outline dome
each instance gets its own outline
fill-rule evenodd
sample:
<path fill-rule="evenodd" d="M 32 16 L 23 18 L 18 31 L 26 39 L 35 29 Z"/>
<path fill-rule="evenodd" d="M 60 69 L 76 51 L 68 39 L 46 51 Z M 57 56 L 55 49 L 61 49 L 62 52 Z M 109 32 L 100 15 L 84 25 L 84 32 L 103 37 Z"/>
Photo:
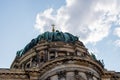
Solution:
<path fill-rule="evenodd" d="M 26 53 L 29 49 L 33 48 L 39 41 L 44 40 L 48 41 L 49 42 L 60 41 L 68 43 L 75 43 L 73 42 L 78 41 L 78 37 L 75 36 L 71 34 L 66 32 L 64 33 L 57 30 L 54 32 L 55 31 L 51 32 L 48 32 L 50 31 L 45 32 L 42 34 L 38 35 L 38 37 L 31 40 L 31 42 L 27 44 L 24 48 L 24 49 L 17 51 L 16 55 L 17 53 L 17 56 L 21 56 Z"/>
<path fill-rule="evenodd" d="M 34 79 L 37 80 L 52 80 L 65 79 L 70 80 L 80 79 L 85 80 L 89 79 L 94 80 L 98 80 L 102 79 L 101 77 L 104 72 L 104 65 L 103 61 L 99 60 L 97 60 L 94 54 L 88 52 L 88 50 L 81 41 L 78 40 L 78 37 L 66 32 L 54 31 L 54 30 L 51 32 L 48 31 L 41 34 L 37 37 L 33 39 L 21 50 L 17 52 L 17 55 L 11 66 L 11 69 L 15 70 L 16 69 L 20 70 L 19 69 L 24 71 L 25 75 L 27 75 L 27 79 L 28 78 L 32 80 Z M 66 75 L 62 77 L 61 78 L 61 74 Z M 28 77 L 28 76 L 32 76 L 33 77 Z M 72 79 L 71 77 L 72 75 Z M 81 77 L 82 76 L 84 77 Z"/>

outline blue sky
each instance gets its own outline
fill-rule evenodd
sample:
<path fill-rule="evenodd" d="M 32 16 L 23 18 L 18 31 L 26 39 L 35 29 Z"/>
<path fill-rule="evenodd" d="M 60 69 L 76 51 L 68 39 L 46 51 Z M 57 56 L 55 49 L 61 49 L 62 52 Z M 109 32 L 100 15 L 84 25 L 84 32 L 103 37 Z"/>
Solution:
<path fill-rule="evenodd" d="M 61 31 L 65 32 L 69 32 L 79 37 L 81 41 L 83 41 L 86 46 L 90 52 L 94 53 L 97 57 L 99 59 L 104 60 L 105 67 L 109 70 L 111 70 L 120 71 L 120 52 L 120 7 L 119 5 L 120 1 L 118 0 L 1 0 L 0 3 L 0 28 L 1 26 L 0 33 L 0 45 L 1 43 L 0 50 L 0 68 L 9 68 L 16 55 L 16 51 L 21 49 L 25 47 L 25 45 L 31 41 L 31 39 L 35 38 L 36 37 L 41 33 L 45 31 L 51 31 L 51 24 L 55 23 L 56 27 L 55 28 Z"/>

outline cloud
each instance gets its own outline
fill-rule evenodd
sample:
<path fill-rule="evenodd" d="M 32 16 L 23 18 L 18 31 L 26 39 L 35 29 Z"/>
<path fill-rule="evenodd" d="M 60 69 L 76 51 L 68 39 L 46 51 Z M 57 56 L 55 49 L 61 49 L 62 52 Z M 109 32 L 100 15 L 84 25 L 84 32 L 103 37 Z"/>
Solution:
<path fill-rule="evenodd" d="M 115 28 L 114 33 L 116 36 L 120 37 L 120 27 L 116 27 L 118 28 Z"/>
<path fill-rule="evenodd" d="M 120 27 L 118 27 L 114 29 L 114 35 L 116 35 L 119 39 L 118 39 L 114 42 L 115 44 L 115 46 L 120 47 L 120 31 Z"/>
<path fill-rule="evenodd" d="M 85 43 L 95 43 L 102 40 L 103 39 L 109 35 L 109 30 L 110 32 L 111 27 L 113 24 L 118 25 L 120 25 L 120 14 L 119 16 L 120 10 L 119 12 L 120 8 L 119 4 L 120 2 L 119 0 L 66 0 L 66 5 L 61 6 L 58 10 L 54 10 L 53 8 L 50 8 L 46 10 L 43 12 L 38 13 L 36 17 L 36 21 L 35 28 L 39 30 L 40 32 L 49 31 L 51 30 L 51 24 L 55 24 L 56 25 L 56 29 L 60 30 L 64 32 L 69 32 L 75 35 L 79 36 L 80 40 L 81 40 Z"/>
<path fill-rule="evenodd" d="M 94 54 L 96 57 L 97 59 L 98 57 L 99 52 L 100 53 L 98 49 L 94 47 L 93 47 L 89 49 L 90 54 Z"/>
<path fill-rule="evenodd" d="M 42 13 L 37 14 L 36 19 L 36 21 L 35 28 L 40 30 L 40 32 L 44 32 L 44 30 L 50 30 L 50 27 L 49 27 L 53 22 L 54 24 L 55 17 L 53 15 L 53 9 L 51 8 L 46 10 Z"/>
<path fill-rule="evenodd" d="M 120 40 L 117 40 L 114 42 L 117 47 L 120 47 Z"/>

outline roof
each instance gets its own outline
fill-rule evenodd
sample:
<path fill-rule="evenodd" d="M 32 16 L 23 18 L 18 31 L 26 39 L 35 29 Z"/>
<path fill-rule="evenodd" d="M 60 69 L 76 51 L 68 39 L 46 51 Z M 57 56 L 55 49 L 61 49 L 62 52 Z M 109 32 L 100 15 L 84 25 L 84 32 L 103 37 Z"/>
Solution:
<path fill-rule="evenodd" d="M 54 32 L 55 31 L 51 32 L 48 32 L 50 31 L 45 32 L 42 34 L 38 35 L 38 37 L 31 40 L 31 42 L 30 42 L 24 47 L 25 48 L 18 51 L 17 50 L 17 54 L 16 52 L 17 56 L 21 56 L 25 54 L 25 53 L 36 45 L 39 41 L 44 40 L 48 41 L 49 42 L 60 41 L 68 43 L 75 43 L 73 42 L 78 41 L 78 37 L 75 36 L 69 33 L 65 32 L 66 33 L 60 32 L 57 30 Z"/>

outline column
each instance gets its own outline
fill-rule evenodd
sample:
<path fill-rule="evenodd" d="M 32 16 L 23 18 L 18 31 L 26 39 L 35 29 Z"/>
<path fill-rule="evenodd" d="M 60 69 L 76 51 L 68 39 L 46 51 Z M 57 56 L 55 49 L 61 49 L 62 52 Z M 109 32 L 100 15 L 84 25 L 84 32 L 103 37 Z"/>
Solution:
<path fill-rule="evenodd" d="M 48 51 L 46 50 L 44 51 L 45 55 L 45 61 L 48 61 Z"/>
<path fill-rule="evenodd" d="M 93 77 L 93 80 L 97 80 L 97 78 L 95 77 Z"/>
<path fill-rule="evenodd" d="M 30 67 L 32 67 L 32 58 L 30 58 Z"/>
<path fill-rule="evenodd" d="M 53 75 L 55 76 L 51 76 L 50 79 L 51 80 L 58 80 L 58 75 Z"/>
<path fill-rule="evenodd" d="M 81 72 L 77 73 L 81 76 L 80 77 L 86 80 L 87 80 L 87 77 L 85 73 L 83 72 Z"/>
<path fill-rule="evenodd" d="M 24 69 L 24 64 L 22 62 L 22 69 Z"/>
<path fill-rule="evenodd" d="M 48 60 L 50 60 L 50 58 L 49 51 L 47 52 L 48 56 Z"/>
<path fill-rule="evenodd" d="M 74 80 L 74 72 L 67 72 L 66 76 L 66 80 Z"/>
<path fill-rule="evenodd" d="M 58 57 L 58 54 L 59 53 L 55 52 L 55 58 Z"/>

